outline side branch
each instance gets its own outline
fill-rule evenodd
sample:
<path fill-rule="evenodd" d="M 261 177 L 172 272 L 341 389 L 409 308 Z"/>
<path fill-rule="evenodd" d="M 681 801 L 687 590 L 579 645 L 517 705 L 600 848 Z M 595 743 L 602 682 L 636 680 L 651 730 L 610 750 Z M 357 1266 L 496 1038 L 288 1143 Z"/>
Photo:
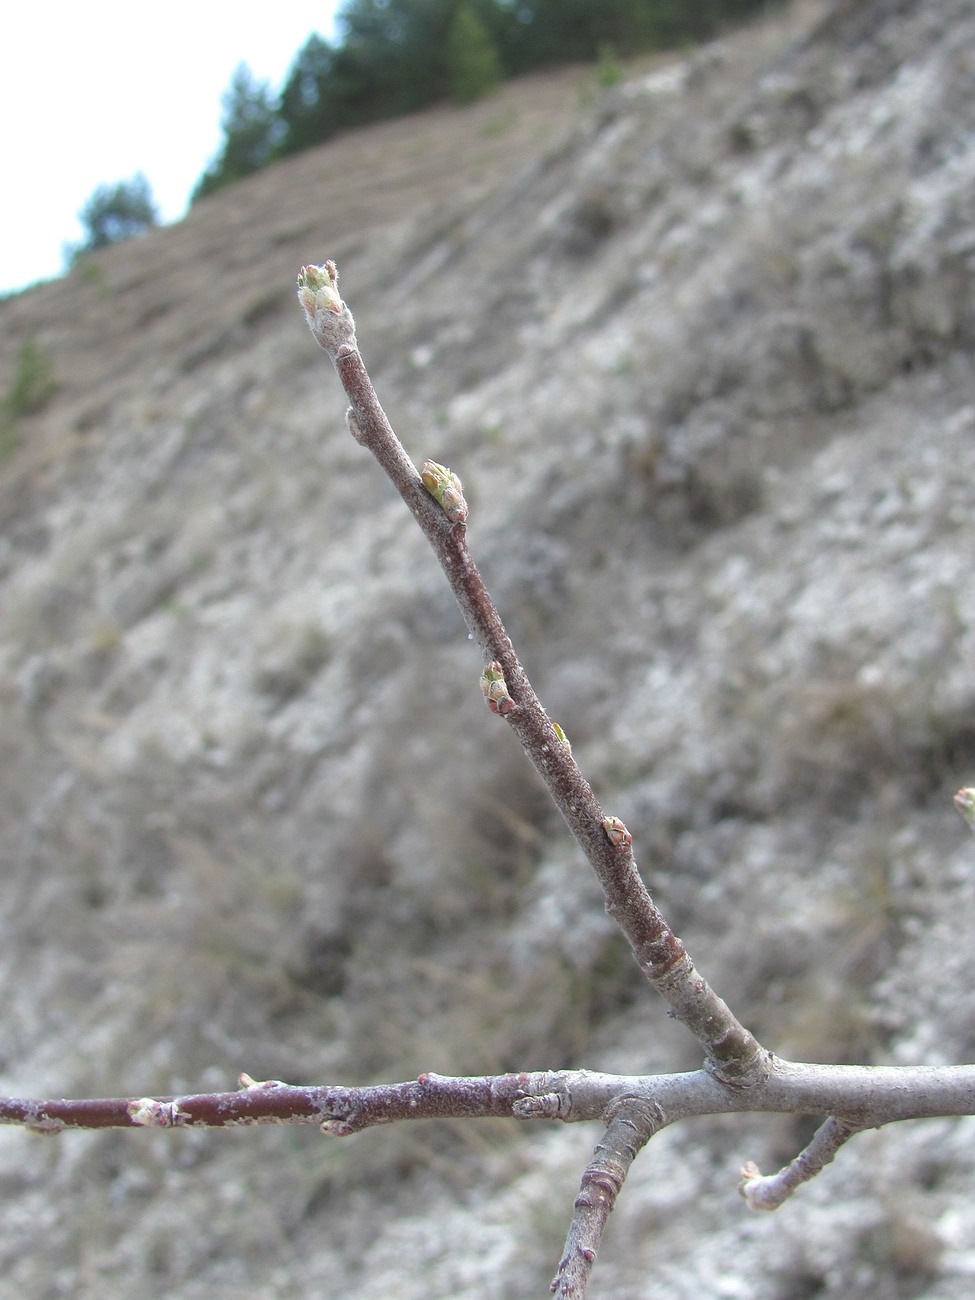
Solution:
<path fill-rule="evenodd" d="M 501 619 L 467 548 L 466 510 L 448 510 L 434 499 L 388 422 L 358 349 L 352 316 L 338 294 L 335 264 L 327 263 L 322 267 L 303 267 L 298 278 L 298 294 L 313 334 L 331 357 L 351 404 L 349 424 L 355 438 L 373 453 L 402 496 L 433 547 L 471 633 L 492 673 L 498 671 L 506 688 L 504 707 L 494 709 L 510 724 L 600 881 L 609 913 L 621 927 L 642 970 L 705 1049 L 708 1067 L 723 1083 L 741 1087 L 758 1084 L 767 1073 L 767 1053 L 696 970 L 680 939 L 654 904 L 632 856 L 629 834 L 618 820 L 608 818 L 539 701 L 509 639 Z M 439 500 L 451 484 L 460 496 L 459 479 L 443 467 L 430 462 Z"/>
<path fill-rule="evenodd" d="M 332 1136 L 347 1136 L 374 1125 L 417 1119 L 544 1117 L 573 1121 L 599 1118 L 621 1088 L 620 1077 L 581 1070 L 568 1072 L 539 1072 L 456 1078 L 426 1073 L 409 1082 L 353 1087 L 335 1085 L 296 1086 L 273 1080 L 259 1082 L 242 1073 L 240 1091 L 167 1097 L 30 1100 L 15 1098 L 0 1098 L 0 1124 L 20 1125 L 38 1133 L 55 1134 L 67 1129 L 229 1127 L 274 1123 L 317 1124 Z"/>
<path fill-rule="evenodd" d="M 830 1116 L 820 1127 L 807 1147 L 776 1175 L 763 1176 L 754 1162 L 748 1162 L 743 1166 L 739 1191 L 751 1209 L 769 1211 L 779 1208 L 797 1188 L 814 1177 L 833 1160 L 843 1145 L 866 1126 L 861 1123 Z"/>
<path fill-rule="evenodd" d="M 562 1256 L 550 1290 L 565 1300 L 584 1296 L 606 1223 L 634 1159 L 649 1139 L 665 1122 L 663 1111 L 657 1103 L 644 1097 L 623 1095 L 610 1107 L 607 1129 L 584 1174 Z"/>

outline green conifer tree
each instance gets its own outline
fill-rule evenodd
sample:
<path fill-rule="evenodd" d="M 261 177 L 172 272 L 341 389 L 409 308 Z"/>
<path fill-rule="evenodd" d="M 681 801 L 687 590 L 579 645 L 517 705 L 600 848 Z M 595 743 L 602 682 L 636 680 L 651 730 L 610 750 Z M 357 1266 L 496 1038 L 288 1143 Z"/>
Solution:
<path fill-rule="evenodd" d="M 222 97 L 223 109 L 222 125 L 224 140 L 220 152 L 198 181 L 190 198 L 193 202 L 262 168 L 273 158 L 284 131 L 284 125 L 278 114 L 275 99 L 267 82 L 257 79 L 246 64 L 240 64 L 234 72 L 229 87 Z"/>
<path fill-rule="evenodd" d="M 87 233 L 83 243 L 66 249 L 69 264 L 73 264 L 82 254 L 123 241 L 141 233 L 158 224 L 159 215 L 149 182 L 142 172 L 138 172 L 131 179 L 112 184 L 102 184 L 91 194 L 78 214 L 78 218 Z"/>
<path fill-rule="evenodd" d="M 463 1 L 456 9 L 448 31 L 446 49 L 446 65 L 451 98 L 459 104 L 469 104 L 485 96 L 495 89 L 503 75 L 497 51 L 488 31 L 470 4 Z"/>

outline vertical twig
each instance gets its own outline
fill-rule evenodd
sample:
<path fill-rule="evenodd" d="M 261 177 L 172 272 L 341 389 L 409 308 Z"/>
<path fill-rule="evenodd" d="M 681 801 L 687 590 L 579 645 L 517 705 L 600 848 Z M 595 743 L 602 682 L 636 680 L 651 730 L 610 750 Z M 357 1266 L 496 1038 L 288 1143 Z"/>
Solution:
<path fill-rule="evenodd" d="M 550 1290 L 564 1300 L 576 1300 L 584 1296 L 606 1224 L 633 1161 L 650 1137 L 663 1126 L 664 1118 L 660 1107 L 650 1099 L 632 1096 L 620 1096 L 608 1109 L 606 1131 L 583 1175 L 562 1257 Z"/>
<path fill-rule="evenodd" d="M 394 432 L 380 404 L 358 348 L 352 315 L 337 291 L 337 268 L 329 261 L 322 266 L 304 266 L 298 276 L 298 295 L 313 335 L 331 357 L 351 404 L 348 423 L 356 439 L 373 453 L 402 496 L 433 547 L 473 637 L 491 671 L 499 673 L 505 692 L 492 701 L 512 728 L 597 875 L 604 892 L 607 910 L 623 930 L 642 970 L 705 1049 L 708 1069 L 723 1083 L 740 1087 L 761 1082 L 768 1074 L 768 1055 L 696 970 L 683 945 L 654 904 L 644 884 L 631 851 L 631 837 L 618 818 L 607 817 L 535 693 L 467 548 L 466 508 L 444 506 L 444 491 L 454 489 L 462 502 L 460 482 L 451 472 L 429 461 L 432 482 L 428 488 Z"/>

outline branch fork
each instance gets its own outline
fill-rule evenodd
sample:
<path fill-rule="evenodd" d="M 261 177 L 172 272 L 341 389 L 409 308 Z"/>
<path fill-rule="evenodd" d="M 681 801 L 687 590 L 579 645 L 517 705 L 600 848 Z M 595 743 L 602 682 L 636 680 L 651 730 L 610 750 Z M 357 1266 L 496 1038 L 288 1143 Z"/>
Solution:
<path fill-rule="evenodd" d="M 763 1176 L 752 1162 L 742 1168 L 739 1189 L 751 1209 L 773 1210 L 835 1158 L 842 1146 L 860 1130 L 904 1119 L 975 1113 L 975 1067 L 860 1067 L 802 1064 L 773 1057 L 710 988 L 650 896 L 633 856 L 633 837 L 619 817 L 605 814 L 575 761 L 565 732 L 548 718 L 529 681 L 467 547 L 468 506 L 457 473 L 429 458 L 418 471 L 389 424 L 359 353 L 352 314 L 340 296 L 334 262 L 300 268 L 297 294 L 313 336 L 331 358 L 349 399 L 348 426 L 356 441 L 375 456 L 429 540 L 483 658 L 480 688 L 489 709 L 509 723 L 603 887 L 607 911 L 619 924 L 643 973 L 704 1049 L 703 1068 L 691 1073 L 646 1077 L 620 1076 L 582 1070 L 453 1078 L 427 1073 L 405 1083 L 353 1088 L 329 1085 L 300 1087 L 241 1074 L 237 1092 L 184 1096 L 42 1101 L 0 1097 L 0 1122 L 50 1134 L 69 1129 L 222 1127 L 274 1123 L 315 1123 L 332 1136 L 348 1136 L 376 1124 L 419 1118 L 513 1117 L 521 1120 L 602 1121 L 605 1130 L 582 1177 L 566 1241 L 551 1291 L 563 1298 L 584 1296 L 607 1221 L 635 1157 L 657 1131 L 685 1117 L 747 1111 L 827 1115 L 806 1149 L 776 1174 Z M 975 786 L 955 795 L 957 809 L 975 832 Z"/>

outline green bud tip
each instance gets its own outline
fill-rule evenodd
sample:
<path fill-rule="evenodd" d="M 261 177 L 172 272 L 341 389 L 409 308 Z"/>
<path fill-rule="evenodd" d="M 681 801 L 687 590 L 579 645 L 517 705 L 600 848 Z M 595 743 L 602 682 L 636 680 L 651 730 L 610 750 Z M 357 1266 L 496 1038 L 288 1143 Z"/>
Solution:
<path fill-rule="evenodd" d="M 515 706 L 515 701 L 510 697 L 501 666 L 497 661 L 493 661 L 482 670 L 480 681 L 480 686 L 490 711 L 503 716 L 511 711 Z"/>
<path fill-rule="evenodd" d="M 441 506 L 448 519 L 454 523 L 465 523 L 468 513 L 468 507 L 463 494 L 461 480 L 452 470 L 430 459 L 424 461 L 421 476 L 424 486 Z"/>
<path fill-rule="evenodd" d="M 335 360 L 341 347 L 356 347 L 354 320 L 351 313 L 342 300 L 337 288 L 338 273 L 334 262 L 328 261 L 322 265 L 302 265 L 297 278 L 297 294 L 311 331 L 319 344 Z"/>

